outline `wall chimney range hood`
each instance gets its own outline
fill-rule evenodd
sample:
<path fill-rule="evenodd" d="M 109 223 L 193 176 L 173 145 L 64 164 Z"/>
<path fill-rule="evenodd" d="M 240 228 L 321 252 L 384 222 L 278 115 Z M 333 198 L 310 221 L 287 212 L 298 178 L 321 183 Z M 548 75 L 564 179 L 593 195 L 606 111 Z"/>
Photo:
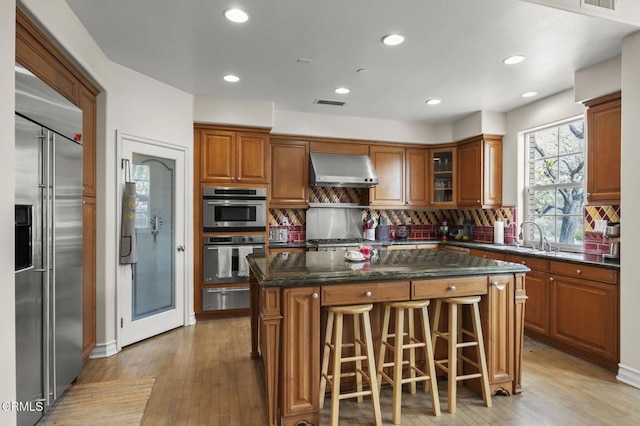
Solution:
<path fill-rule="evenodd" d="M 369 188 L 378 184 L 378 177 L 371 160 L 368 155 L 357 155 L 325 153 L 315 153 L 310 153 L 310 167 L 309 169 L 310 177 L 309 181 L 311 186 L 345 187 L 360 188 Z"/>

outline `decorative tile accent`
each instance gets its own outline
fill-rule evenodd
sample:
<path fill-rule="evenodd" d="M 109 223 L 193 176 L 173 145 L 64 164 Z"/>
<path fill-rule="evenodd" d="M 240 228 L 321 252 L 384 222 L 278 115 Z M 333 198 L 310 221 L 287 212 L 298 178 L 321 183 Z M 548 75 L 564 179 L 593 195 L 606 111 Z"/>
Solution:
<path fill-rule="evenodd" d="M 322 187 L 311 187 L 309 198 L 309 203 L 351 203 L 360 204 L 361 194 L 361 190 L 354 188 L 323 187 Z"/>
<path fill-rule="evenodd" d="M 614 205 L 612 206 L 586 206 L 584 210 L 584 228 L 585 232 L 594 231 L 595 227 L 595 220 L 605 220 L 615 222 L 619 222 L 621 217 L 620 206 L 618 205 Z"/>

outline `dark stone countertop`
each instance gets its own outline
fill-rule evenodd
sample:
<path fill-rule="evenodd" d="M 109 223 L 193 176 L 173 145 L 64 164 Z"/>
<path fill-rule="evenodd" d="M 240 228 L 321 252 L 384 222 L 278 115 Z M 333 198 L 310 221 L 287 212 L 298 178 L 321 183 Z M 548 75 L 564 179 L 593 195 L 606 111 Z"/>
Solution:
<path fill-rule="evenodd" d="M 469 255 L 427 249 L 409 250 L 379 251 L 370 260 L 363 262 L 352 262 L 344 260 L 344 252 L 325 252 L 281 253 L 268 255 L 254 254 L 248 256 L 249 266 L 261 286 L 269 287 L 273 286 L 288 287 L 373 281 L 412 280 L 459 276 L 466 276 L 511 273 L 525 273 L 531 270 L 520 264 L 468 256 Z"/>

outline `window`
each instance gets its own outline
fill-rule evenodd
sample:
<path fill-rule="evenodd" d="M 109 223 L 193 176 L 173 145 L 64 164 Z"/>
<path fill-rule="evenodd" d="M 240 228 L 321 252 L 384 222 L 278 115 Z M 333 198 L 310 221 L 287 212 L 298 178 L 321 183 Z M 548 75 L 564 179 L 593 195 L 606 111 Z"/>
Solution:
<path fill-rule="evenodd" d="M 548 242 L 561 248 L 582 250 L 583 236 L 583 224 L 585 161 L 585 127 L 583 117 L 553 125 L 524 134 L 528 147 L 528 194 L 525 205 L 526 220 L 532 221 L 539 225 Z M 535 226 L 525 225 L 524 241 L 528 243 L 538 241 L 539 237 Z"/>

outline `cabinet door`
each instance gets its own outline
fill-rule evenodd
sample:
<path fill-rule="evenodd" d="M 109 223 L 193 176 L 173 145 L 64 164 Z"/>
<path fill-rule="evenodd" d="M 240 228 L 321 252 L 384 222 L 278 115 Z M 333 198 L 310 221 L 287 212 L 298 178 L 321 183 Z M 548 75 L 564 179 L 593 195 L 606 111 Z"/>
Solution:
<path fill-rule="evenodd" d="M 457 179 L 458 183 L 457 200 L 458 206 L 476 207 L 480 209 L 482 194 L 482 180 L 483 176 L 482 172 L 483 156 L 481 140 L 465 144 L 458 146 L 458 172 Z"/>
<path fill-rule="evenodd" d="M 277 207 L 281 206 L 290 207 L 296 206 L 305 208 L 304 207 L 308 206 L 309 173 L 308 169 L 309 165 L 308 142 L 304 141 L 281 141 L 271 140 L 271 172 L 270 207 Z"/>
<path fill-rule="evenodd" d="M 95 96 L 82 87 L 79 99 L 79 105 L 83 112 L 82 125 L 83 175 L 83 195 L 96 196 L 96 101 Z"/>
<path fill-rule="evenodd" d="M 487 319 L 484 322 L 486 328 L 482 332 L 488 337 L 484 341 L 488 365 L 489 379 L 492 389 L 497 386 L 504 387 L 510 394 L 514 375 L 514 316 L 514 276 L 490 276 L 487 295 L 481 303 L 481 316 Z"/>
<path fill-rule="evenodd" d="M 526 274 L 526 291 L 527 299 L 525 309 L 525 319 L 524 321 L 525 331 L 530 331 L 540 335 L 549 336 L 549 324 L 550 320 L 549 309 L 549 273 L 532 271 Z"/>
<path fill-rule="evenodd" d="M 235 159 L 236 133 L 231 131 L 211 130 L 201 130 L 201 149 L 200 153 L 201 157 L 201 181 L 208 182 L 213 182 L 230 183 L 235 181 L 236 174 L 235 169 Z"/>
<path fill-rule="evenodd" d="M 405 149 L 385 146 L 372 146 L 370 149 L 370 155 L 379 179 L 378 185 L 370 190 L 370 204 L 373 205 L 405 205 L 404 164 Z"/>
<path fill-rule="evenodd" d="M 83 360 L 88 359 L 91 352 L 96 346 L 96 197 L 83 197 L 83 236 L 82 249 L 83 265 L 82 272 L 83 284 L 82 288 L 83 346 Z"/>
<path fill-rule="evenodd" d="M 236 156 L 237 164 L 236 168 L 237 178 L 237 182 L 250 183 L 268 183 L 268 177 L 269 154 L 268 147 L 268 135 L 259 133 L 239 132 L 236 135 Z"/>
<path fill-rule="evenodd" d="M 588 104 L 587 117 L 588 138 L 587 157 L 588 164 L 587 173 L 587 203 L 592 204 L 620 204 L 620 173 L 621 151 L 621 106 L 620 93 L 606 97 Z"/>
<path fill-rule="evenodd" d="M 457 206 L 481 208 L 499 207 L 502 203 L 502 144 L 501 137 L 489 136 L 482 136 L 484 138 L 461 144 L 458 148 Z"/>
<path fill-rule="evenodd" d="M 576 349 L 582 355 L 594 357 L 598 360 L 609 360 L 605 365 L 615 369 L 618 361 L 618 317 L 619 311 L 617 285 L 606 284 L 553 274 L 550 279 L 551 317 L 550 337 Z"/>
<path fill-rule="evenodd" d="M 450 148 L 434 149 L 430 150 L 429 194 L 429 203 L 432 208 L 451 208 L 455 207 L 456 199 L 456 165 L 457 151 L 455 147 Z"/>
<path fill-rule="evenodd" d="M 320 357 L 320 287 L 302 287 L 286 289 L 283 294 L 283 313 L 282 366 L 283 372 L 282 403 L 283 417 L 295 416 L 299 420 L 303 420 L 305 412 L 316 416 L 319 409 Z M 318 424 L 310 419 L 310 423 Z"/>
<path fill-rule="evenodd" d="M 427 206 L 429 195 L 428 187 L 429 159 L 429 151 L 426 149 L 407 149 L 405 157 L 406 159 L 406 204 L 413 206 Z"/>

